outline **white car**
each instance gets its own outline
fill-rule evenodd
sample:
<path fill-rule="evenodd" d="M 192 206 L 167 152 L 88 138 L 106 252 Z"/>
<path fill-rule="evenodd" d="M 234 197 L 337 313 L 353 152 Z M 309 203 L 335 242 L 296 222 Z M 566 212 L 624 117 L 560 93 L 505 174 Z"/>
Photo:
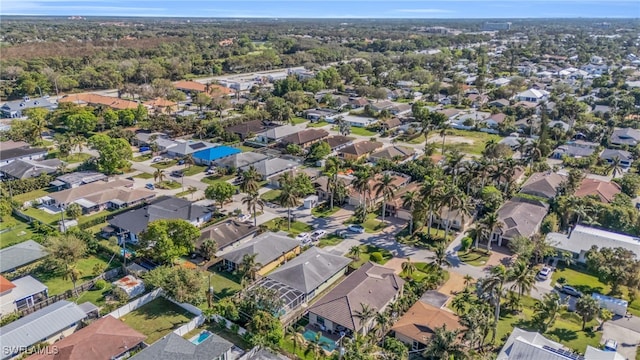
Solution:
<path fill-rule="evenodd" d="M 347 229 L 352 232 L 361 234 L 365 232 L 365 230 L 363 226 L 356 224 L 350 224 L 352 225 L 348 225 Z"/>
<path fill-rule="evenodd" d="M 327 233 L 325 230 L 315 230 L 311 235 L 312 240 L 316 241 L 324 237 Z"/>
<path fill-rule="evenodd" d="M 296 236 L 296 240 L 303 241 L 301 242 L 306 242 L 310 241 L 311 237 L 310 233 L 302 232 L 304 233 L 301 233 Z"/>
<path fill-rule="evenodd" d="M 550 267 L 544 267 L 538 272 L 537 277 L 540 280 L 544 280 L 548 279 L 549 275 L 551 274 L 552 270 Z"/>
<path fill-rule="evenodd" d="M 251 215 L 247 214 L 240 214 L 238 217 L 238 221 L 243 222 L 247 222 L 251 220 Z"/>
<path fill-rule="evenodd" d="M 156 163 L 160 162 L 164 160 L 162 157 L 156 157 L 152 159 L 152 163 Z"/>

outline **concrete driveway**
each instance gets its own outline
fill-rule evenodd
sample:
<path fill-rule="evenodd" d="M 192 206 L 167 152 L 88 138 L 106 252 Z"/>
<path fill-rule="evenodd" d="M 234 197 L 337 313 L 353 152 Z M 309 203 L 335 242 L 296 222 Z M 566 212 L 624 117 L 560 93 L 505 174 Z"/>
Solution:
<path fill-rule="evenodd" d="M 605 341 L 611 339 L 617 341 L 618 345 L 617 352 L 624 356 L 627 359 L 631 360 L 635 359 L 638 345 L 640 341 L 640 319 L 636 317 L 630 318 L 626 318 L 622 318 L 606 322 L 603 326 L 603 334 L 601 342 L 603 345 Z"/>

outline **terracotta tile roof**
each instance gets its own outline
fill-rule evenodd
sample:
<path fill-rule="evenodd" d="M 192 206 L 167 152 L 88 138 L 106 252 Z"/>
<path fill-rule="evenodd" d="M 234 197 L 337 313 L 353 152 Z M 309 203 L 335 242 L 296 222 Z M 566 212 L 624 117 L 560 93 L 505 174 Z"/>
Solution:
<path fill-rule="evenodd" d="M 360 156 L 370 153 L 383 146 L 383 144 L 379 142 L 374 142 L 365 140 L 353 144 L 342 149 L 338 151 L 338 153 L 349 154 Z"/>
<path fill-rule="evenodd" d="M 157 99 L 150 100 L 143 103 L 145 105 L 153 107 L 172 107 L 177 105 L 178 104 L 174 102 L 166 99 L 160 98 L 155 98 Z"/>
<path fill-rule="evenodd" d="M 232 94 L 233 90 L 223 86 L 216 84 L 208 84 L 210 85 L 203 84 L 193 81 L 182 80 L 173 83 L 176 89 L 183 90 L 198 92 L 206 92 L 209 88 L 208 94 L 212 96 L 222 96 Z"/>
<path fill-rule="evenodd" d="M 84 93 L 80 94 L 76 94 L 68 95 L 58 101 L 62 103 L 66 102 L 70 102 L 78 104 L 101 105 L 110 107 L 114 109 L 120 110 L 129 109 L 135 109 L 138 107 L 138 103 L 133 101 L 125 100 L 113 97 L 105 96 L 97 94 L 89 93 Z"/>
<path fill-rule="evenodd" d="M 389 173 L 392 178 L 391 184 L 397 188 L 395 189 L 399 189 L 406 183 L 410 180 L 410 177 L 406 175 L 395 173 Z M 383 172 L 375 175 L 376 176 L 369 180 L 368 184 L 371 191 L 371 196 L 376 197 L 374 189 L 376 185 L 384 177 Z M 354 196 L 356 197 L 361 194 L 354 189 L 351 189 L 350 196 Z"/>
<path fill-rule="evenodd" d="M 12 282 L 8 280 L 4 277 L 0 275 L 0 293 L 4 293 L 4 292 L 14 288 L 16 287 Z"/>
<path fill-rule="evenodd" d="M 115 358 L 140 344 L 147 336 L 133 329 L 120 320 L 110 316 L 105 316 L 86 327 L 71 335 L 55 343 L 57 352 L 49 351 L 51 352 L 44 351 L 40 354 L 32 355 L 28 360 L 82 360 L 86 359 L 99 360 L 108 360 Z"/>
<path fill-rule="evenodd" d="M 452 330 L 457 329 L 462 330 L 464 327 L 460 325 L 458 316 L 446 310 L 437 308 L 431 305 L 418 301 L 399 319 L 391 329 L 393 331 L 424 344 L 428 342 L 434 334 L 435 329 L 446 326 L 447 330 Z"/>
<path fill-rule="evenodd" d="M 398 209 L 403 208 L 403 200 L 402 198 L 404 194 L 410 191 L 417 191 L 420 187 L 421 184 L 417 182 L 413 182 L 409 184 L 396 191 L 393 198 L 387 201 L 387 206 L 392 206 Z"/>
<path fill-rule="evenodd" d="M 616 183 L 597 180 L 595 179 L 585 178 L 576 192 L 575 196 L 579 197 L 583 197 L 593 195 L 598 196 L 602 202 L 610 203 L 614 198 L 615 195 L 621 192 L 620 187 Z"/>

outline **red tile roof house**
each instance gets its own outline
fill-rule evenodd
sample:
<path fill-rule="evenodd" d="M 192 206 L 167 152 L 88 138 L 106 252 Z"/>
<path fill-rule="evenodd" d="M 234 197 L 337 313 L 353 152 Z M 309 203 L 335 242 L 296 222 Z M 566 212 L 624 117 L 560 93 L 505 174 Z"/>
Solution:
<path fill-rule="evenodd" d="M 377 196 L 374 189 L 376 185 L 382 179 L 383 175 L 382 173 L 380 174 L 376 174 L 375 178 L 370 179 L 368 183 L 371 192 L 367 194 L 362 194 L 354 189 L 353 187 L 349 190 L 348 201 L 349 205 L 358 206 L 362 203 L 366 196 L 368 203 L 380 203 L 383 199 L 383 195 Z M 392 178 L 392 184 L 398 189 L 400 189 L 407 185 L 411 181 L 411 177 L 407 175 L 398 173 L 388 172 Z"/>
<path fill-rule="evenodd" d="M 585 178 L 582 182 L 580 186 L 576 191 L 575 196 L 580 197 L 593 196 L 597 197 L 600 201 L 604 203 L 608 203 L 612 202 L 614 198 L 617 194 L 621 193 L 621 189 L 619 185 L 613 182 L 608 182 L 589 178 Z"/>

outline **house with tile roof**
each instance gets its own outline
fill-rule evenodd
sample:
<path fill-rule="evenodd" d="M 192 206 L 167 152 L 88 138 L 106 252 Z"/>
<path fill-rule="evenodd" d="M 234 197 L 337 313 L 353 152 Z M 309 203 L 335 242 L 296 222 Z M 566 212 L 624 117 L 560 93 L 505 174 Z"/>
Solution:
<path fill-rule="evenodd" d="M 375 326 L 375 318 L 364 323 L 357 315 L 362 310 L 364 304 L 378 312 L 382 312 L 402 295 L 404 282 L 394 271 L 368 261 L 352 273 L 343 281 L 315 302 L 308 310 L 309 324 L 322 331 L 332 334 L 343 334 L 348 337 L 356 333 L 365 335 Z"/>
<path fill-rule="evenodd" d="M 396 162 L 403 162 L 413 157 L 417 153 L 415 149 L 411 147 L 395 145 L 391 145 L 393 146 L 386 147 L 380 150 L 374 152 L 369 156 L 369 160 L 374 163 L 384 159 L 389 161 Z"/>
<path fill-rule="evenodd" d="M 304 149 L 308 148 L 315 143 L 319 142 L 328 137 L 329 133 L 323 129 L 307 129 L 286 136 L 282 138 L 280 142 L 281 146 L 285 147 L 290 144 L 298 145 Z"/>
<path fill-rule="evenodd" d="M 147 336 L 130 327 L 122 321 L 112 316 L 108 315 L 93 322 L 87 326 L 55 343 L 55 352 L 53 347 L 46 348 L 40 354 L 35 354 L 27 358 L 29 360 L 83 360 L 87 359 L 98 360 L 108 360 L 124 358 L 128 357 L 131 352 L 136 352 L 143 347 L 143 342 Z"/>
<path fill-rule="evenodd" d="M 579 197 L 594 196 L 598 198 L 601 202 L 608 203 L 612 202 L 614 198 L 617 194 L 621 193 L 621 188 L 617 183 L 588 178 L 583 179 L 579 188 L 575 191 L 575 196 Z"/>
<path fill-rule="evenodd" d="M 548 199 L 552 199 L 556 197 L 557 193 L 561 186 L 566 180 L 566 176 L 551 172 L 539 172 L 531 175 L 523 185 L 520 190 L 520 193 L 536 196 Z"/>
<path fill-rule="evenodd" d="M 106 96 L 93 93 L 82 93 L 78 94 L 73 94 L 67 95 L 60 99 L 58 103 L 73 103 L 80 106 L 104 106 L 109 107 L 115 110 L 136 109 L 138 108 L 139 104 L 138 102 L 122 99 L 115 97 Z"/>
<path fill-rule="evenodd" d="M 353 144 L 354 138 L 341 135 L 334 135 L 325 139 L 325 140 L 329 145 L 332 151 L 333 152 L 337 151 Z"/>
<path fill-rule="evenodd" d="M 370 154 L 383 146 L 383 143 L 374 141 L 362 140 L 364 141 L 357 142 L 351 145 L 345 147 L 337 151 L 337 156 L 346 160 L 358 160 Z"/>
<path fill-rule="evenodd" d="M 301 252 L 301 242 L 286 236 L 271 232 L 265 232 L 219 256 L 223 259 L 225 268 L 229 271 L 233 271 L 238 269 L 243 260 L 244 256 L 248 255 L 257 254 L 255 260 L 257 264 L 262 264 L 258 274 L 264 275 L 277 267 L 289 258 L 293 258 Z"/>
<path fill-rule="evenodd" d="M 143 103 L 148 109 L 156 113 L 163 114 L 169 114 L 174 112 L 178 110 L 178 103 L 162 98 L 157 98 L 155 99 L 149 100 Z"/>
<path fill-rule="evenodd" d="M 503 226 L 495 230 L 490 237 L 490 241 L 497 243 L 498 246 L 506 246 L 510 240 L 516 237 L 530 237 L 538 232 L 541 224 L 548 211 L 549 206 L 547 203 L 515 197 L 503 204 L 497 212 L 499 220 Z"/>
<path fill-rule="evenodd" d="M 446 326 L 447 330 L 463 330 L 464 328 L 459 322 L 458 316 L 445 308 L 439 308 L 425 303 L 419 300 L 401 317 L 399 318 L 390 330 L 394 337 L 409 346 L 415 351 L 424 349 L 434 335 L 436 329 Z"/>

